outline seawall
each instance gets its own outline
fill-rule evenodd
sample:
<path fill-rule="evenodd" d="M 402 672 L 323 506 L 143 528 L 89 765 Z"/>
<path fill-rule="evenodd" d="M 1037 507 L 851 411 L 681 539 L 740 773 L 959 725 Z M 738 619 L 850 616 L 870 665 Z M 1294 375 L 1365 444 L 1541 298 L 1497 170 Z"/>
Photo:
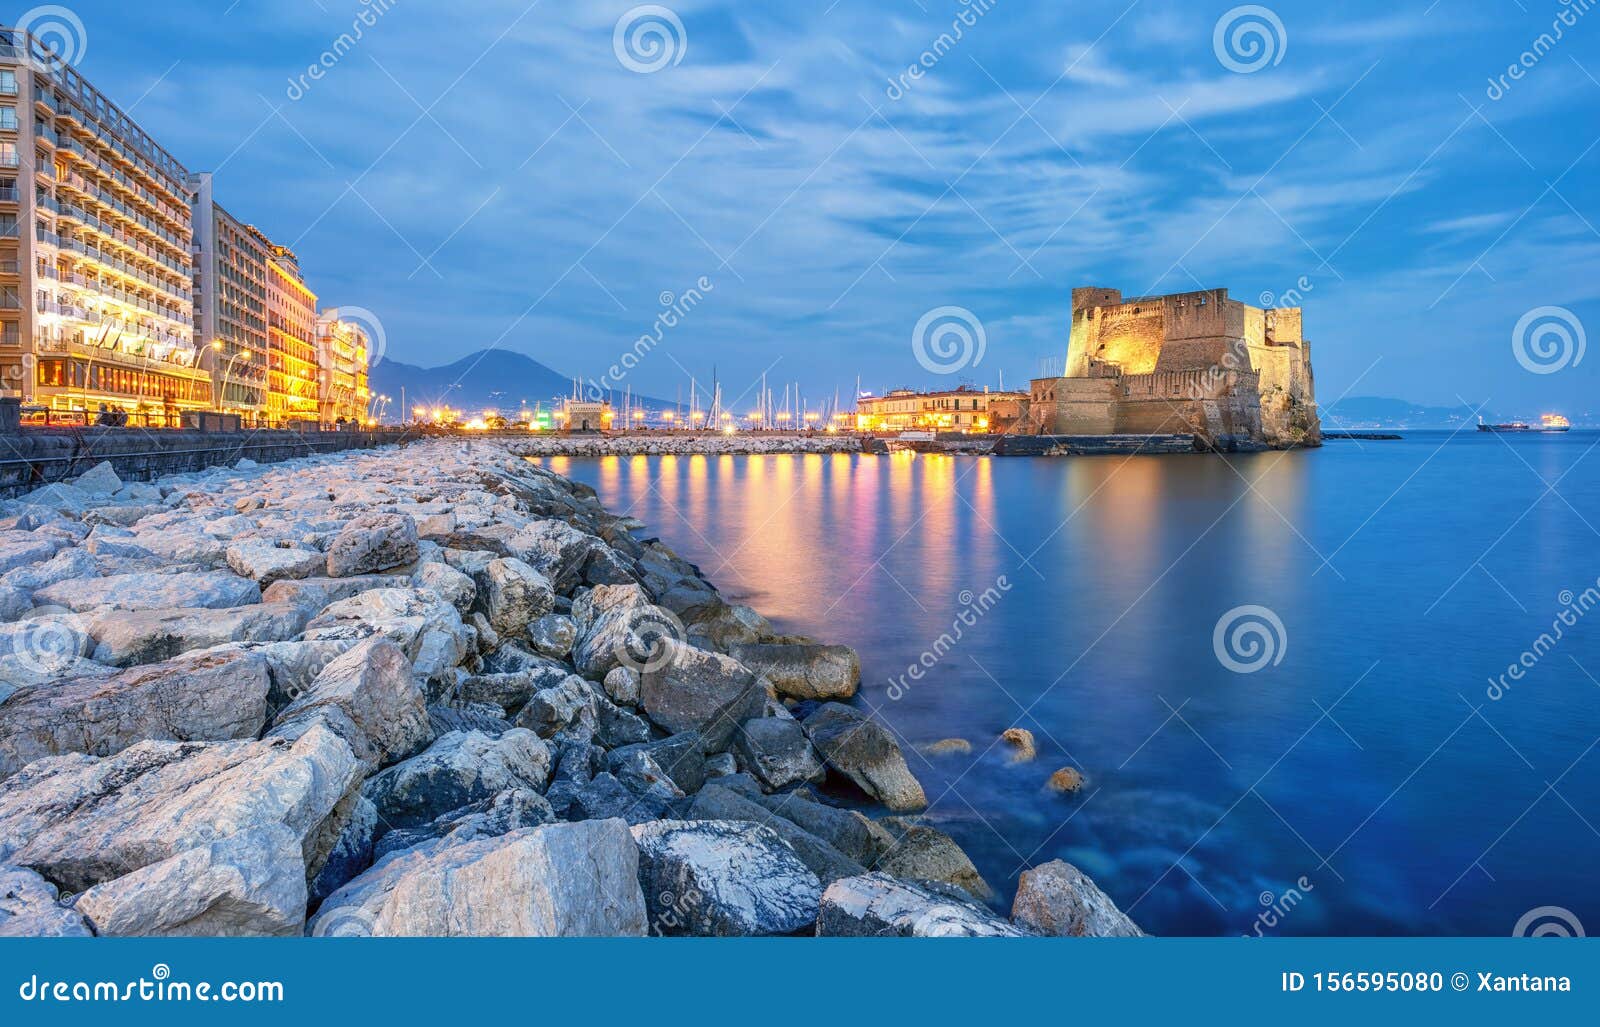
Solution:
<path fill-rule="evenodd" d="M 95 427 L 71 430 L 29 429 L 0 434 L 0 498 L 12 498 L 27 490 L 74 477 L 107 460 L 120 479 L 144 481 L 163 475 L 191 472 L 248 459 L 262 464 L 318 454 L 369 448 L 402 439 L 398 433 L 325 431 L 304 433 L 283 430 L 216 433 L 182 430 L 147 430 L 132 428 Z"/>

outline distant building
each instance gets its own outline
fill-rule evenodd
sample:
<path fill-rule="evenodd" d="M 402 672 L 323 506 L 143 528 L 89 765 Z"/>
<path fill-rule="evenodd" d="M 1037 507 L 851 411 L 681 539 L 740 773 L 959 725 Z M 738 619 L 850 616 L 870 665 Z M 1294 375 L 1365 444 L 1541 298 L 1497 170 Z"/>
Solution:
<path fill-rule="evenodd" d="M 214 405 L 223 412 L 239 414 L 246 425 L 260 424 L 266 410 L 269 349 L 267 310 L 267 291 L 272 244 L 256 229 L 236 219 L 215 200 L 211 173 L 192 175 L 195 271 L 194 278 L 194 323 L 197 341 L 212 379 Z"/>
<path fill-rule="evenodd" d="M 1021 405 L 1028 399 L 1026 393 L 993 391 L 966 386 L 951 390 L 923 393 L 908 389 L 896 389 L 881 397 L 862 397 L 857 400 L 856 429 L 865 432 L 921 430 L 982 434 L 997 431 L 996 416 L 1003 413 L 1007 422 L 1016 422 Z"/>
<path fill-rule="evenodd" d="M 330 308 L 323 311 L 316 323 L 320 421 L 327 426 L 340 420 L 362 422 L 366 419 L 370 399 L 368 380 L 370 341 L 365 331 L 359 323 L 341 318 L 339 308 Z"/>
<path fill-rule="evenodd" d="M 93 415 L 101 405 L 147 416 L 151 424 L 174 423 L 183 411 L 212 408 L 212 382 L 194 333 L 191 200 L 187 170 L 122 111 L 37 38 L 21 30 L 0 28 L 0 386 L 32 405 Z"/>
<path fill-rule="evenodd" d="M 1124 298 L 1116 289 L 1075 287 L 1065 376 L 1031 381 L 1029 417 L 1033 431 L 1045 434 L 1193 434 L 1210 443 L 1241 439 L 1276 446 L 1317 445 L 1321 440 L 1309 345 L 1303 338 L 1301 308 L 1262 309 L 1229 298 L 1226 288 L 1151 297 Z"/>
<path fill-rule="evenodd" d="M 566 431 L 599 431 L 611 428 L 613 415 L 610 403 L 577 399 L 569 399 L 564 402 L 559 415 L 562 427 Z"/>
<path fill-rule="evenodd" d="M 319 387 L 316 344 L 317 296 L 305 284 L 295 255 L 285 246 L 273 245 L 268 263 L 270 272 L 267 291 L 268 338 L 267 420 L 274 428 L 296 422 L 317 422 L 319 418 Z"/>

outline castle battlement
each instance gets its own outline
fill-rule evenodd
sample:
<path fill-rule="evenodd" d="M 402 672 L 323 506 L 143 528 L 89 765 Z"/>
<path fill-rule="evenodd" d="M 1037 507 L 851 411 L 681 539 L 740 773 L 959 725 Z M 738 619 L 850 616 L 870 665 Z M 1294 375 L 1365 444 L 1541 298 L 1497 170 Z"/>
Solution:
<path fill-rule="evenodd" d="M 1037 430 L 1065 434 L 1107 434 L 1157 432 L 1246 435 L 1274 445 L 1313 444 L 1320 438 L 1308 344 L 1304 338 L 1301 308 L 1259 308 L 1231 298 L 1226 287 L 1154 296 L 1126 297 L 1111 287 L 1076 287 L 1073 292 L 1065 376 L 1035 382 L 1033 421 Z"/>

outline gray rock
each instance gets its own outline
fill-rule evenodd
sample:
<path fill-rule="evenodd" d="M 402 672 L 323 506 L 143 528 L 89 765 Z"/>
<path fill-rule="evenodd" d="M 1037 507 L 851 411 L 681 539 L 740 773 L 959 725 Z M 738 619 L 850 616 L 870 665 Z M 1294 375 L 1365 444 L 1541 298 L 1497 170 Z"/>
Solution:
<path fill-rule="evenodd" d="M 667 643 L 671 657 L 641 674 L 641 703 L 650 720 L 671 733 L 692 730 L 701 731 L 708 753 L 725 749 L 742 722 L 760 716 L 765 704 L 766 691 L 747 667 L 728 657 L 676 642 Z"/>
<path fill-rule="evenodd" d="M 64 581 L 97 577 L 100 573 L 94 556 L 82 548 L 73 547 L 61 550 L 42 562 L 26 563 L 6 571 L 0 581 L 5 585 L 31 594 L 39 590 Z"/>
<path fill-rule="evenodd" d="M 547 578 L 554 589 L 564 594 L 571 592 L 581 581 L 584 567 L 591 553 L 598 547 L 604 548 L 605 544 L 596 537 L 584 533 L 561 521 L 541 520 L 524 527 L 507 541 L 506 546 L 510 553 L 531 565 Z"/>
<path fill-rule="evenodd" d="M 126 667 L 169 660 L 187 652 L 237 642 L 278 642 L 291 640 L 303 631 L 309 616 L 303 608 L 286 604 L 254 604 L 223 609 L 188 608 L 134 611 L 107 608 L 88 616 L 87 631 L 95 646 L 91 658 L 107 666 Z"/>
<path fill-rule="evenodd" d="M 704 787 L 687 806 L 687 816 L 697 820 L 742 821 L 761 825 L 771 830 L 784 840 L 811 872 L 825 884 L 840 878 L 860 875 L 866 871 L 863 865 L 847 856 L 825 840 L 812 834 L 793 822 L 765 808 L 752 798 L 713 782 Z M 806 805 L 798 800 L 791 800 L 792 805 Z"/>
<path fill-rule="evenodd" d="M 314 907 L 320 904 L 326 897 L 358 875 L 373 863 L 374 838 L 377 832 L 378 822 L 376 807 L 362 795 L 357 794 L 321 868 L 307 886 L 309 906 Z"/>
<path fill-rule="evenodd" d="M 703 821 L 661 821 L 636 826 L 631 830 L 639 849 L 639 879 L 651 920 L 652 933 L 700 936 L 764 936 L 793 934 L 809 929 L 816 921 L 821 895 L 820 882 L 777 835 L 765 827 L 744 822 Z"/>
<path fill-rule="evenodd" d="M 87 890 L 76 899 L 73 907 L 87 919 L 99 936 L 295 936 L 303 930 L 307 896 L 301 838 L 282 824 L 268 823 L 179 853 Z"/>
<path fill-rule="evenodd" d="M 528 637 L 535 651 L 541 655 L 554 659 L 562 659 L 570 653 L 576 640 L 576 623 L 571 617 L 559 614 L 547 614 L 531 622 L 528 626 Z"/>
<path fill-rule="evenodd" d="M 671 736 L 665 739 L 630 744 L 613 750 L 607 760 L 609 768 L 620 777 L 617 767 L 634 752 L 647 754 L 655 765 L 661 768 L 681 792 L 692 795 L 705 784 L 707 774 L 705 757 L 702 752 L 702 740 L 697 732 L 690 731 Z"/>
<path fill-rule="evenodd" d="M 322 723 L 347 741 L 357 758 L 373 771 L 413 755 L 432 742 L 433 734 L 427 713 L 425 697 L 401 648 L 386 638 L 378 637 L 362 642 L 329 663 L 315 679 L 308 690 L 278 714 L 271 735 L 296 738 L 314 723 Z"/>
<path fill-rule="evenodd" d="M 256 581 L 263 590 L 278 580 L 308 578 L 318 573 L 325 566 L 326 556 L 317 550 L 286 546 L 263 540 L 248 540 L 230 544 L 225 551 L 228 564 L 237 574 Z"/>
<path fill-rule="evenodd" d="M 496 795 L 442 815 L 429 824 L 414 828 L 403 828 L 387 832 L 372 850 L 376 860 L 439 838 L 452 845 L 480 838 L 504 835 L 513 831 L 553 822 L 556 818 L 548 801 L 536 792 L 519 788 L 504 791 Z"/>
<path fill-rule="evenodd" d="M 123 483 L 114 470 L 110 461 L 102 461 L 73 481 L 73 485 L 92 496 L 110 496 L 123 487 Z"/>
<path fill-rule="evenodd" d="M 476 601 L 477 589 L 472 578 L 443 562 L 430 562 L 422 565 L 412 577 L 413 587 L 433 591 L 452 603 L 463 616 L 467 615 Z"/>
<path fill-rule="evenodd" d="M 117 574 L 84 580 L 67 580 L 35 591 L 35 602 L 81 612 L 103 607 L 124 610 L 164 610 L 184 607 L 218 609 L 261 603 L 261 592 L 255 582 L 227 571 Z"/>
<path fill-rule="evenodd" d="M 977 906 L 911 882 L 899 881 L 883 873 L 874 873 L 833 881 L 823 893 L 817 925 L 818 936 L 856 937 L 869 936 L 930 937 L 1026 937 L 1027 933 Z"/>
<path fill-rule="evenodd" d="M 0 780 L 36 760 L 73 752 L 107 757 L 144 741 L 221 741 L 257 737 L 265 723 L 270 682 L 265 660 L 247 653 L 225 653 L 188 656 L 161 664 L 135 668 L 112 675 L 94 675 L 17 689 L 6 701 L 0 721 Z"/>
<path fill-rule="evenodd" d="M 550 660 L 542 665 L 535 665 L 512 673 L 489 673 L 466 675 L 454 690 L 455 699 L 461 702 L 491 704 L 501 708 L 503 715 L 523 708 L 537 692 L 560 686 L 571 674 L 570 668 Z"/>
<path fill-rule="evenodd" d="M 330 639 L 359 639 L 380 633 L 401 646 L 419 677 L 429 681 L 444 676 L 460 663 L 467 653 L 469 634 L 454 606 L 433 592 L 413 589 L 387 588 L 366 591 L 331 604 L 307 624 L 304 636 L 307 640 Z"/>
<path fill-rule="evenodd" d="M 292 743 L 276 739 L 236 742 L 143 742 L 105 760 L 76 754 L 36 761 L 0 785 L 0 837 L 17 846 L 10 861 L 35 870 L 75 893 L 239 832 L 277 823 L 289 828 L 309 851 L 307 864 L 321 861 L 313 843 L 330 814 L 361 776 L 360 765 L 342 739 L 319 727 Z"/>
<path fill-rule="evenodd" d="M 898 878 L 940 882 L 956 886 L 982 901 L 987 901 L 995 895 L 967 855 L 949 836 L 916 818 L 888 817 L 878 822 L 894 837 L 894 842 L 877 860 L 874 868 Z"/>
<path fill-rule="evenodd" d="M 920 784 L 910 772 L 899 746 L 887 730 L 856 709 L 836 703 L 826 703 L 802 722 L 806 733 L 829 767 L 845 776 L 865 792 L 896 811 L 918 810 L 926 806 L 926 797 Z"/>
<path fill-rule="evenodd" d="M 407 514 L 373 513 L 356 517 L 343 528 L 327 548 L 327 573 L 329 577 L 346 577 L 399 567 L 416 561 L 419 553 L 417 528 L 413 519 Z"/>
<path fill-rule="evenodd" d="M 572 611 L 578 635 L 572 653 L 572 662 L 580 674 L 592 679 L 601 679 L 626 656 L 633 658 L 633 650 L 639 650 L 637 664 L 648 659 L 649 642 L 661 636 L 653 633 L 664 627 L 670 637 L 675 619 L 651 605 L 643 590 L 636 585 L 601 585 L 589 591 L 574 602 Z"/>
<path fill-rule="evenodd" d="M 548 579 L 531 565 L 519 559 L 501 558 L 490 562 L 484 572 L 480 592 L 483 611 L 495 631 L 504 638 L 522 633 L 530 622 L 547 614 L 553 609 L 554 593 Z"/>
<path fill-rule="evenodd" d="M 516 726 L 532 730 L 541 737 L 548 738 L 577 722 L 593 725 L 595 718 L 595 697 L 587 682 L 575 675 L 567 675 L 559 685 L 539 690 L 529 699 L 513 722 Z"/>
<path fill-rule="evenodd" d="M 448 812 L 516 787 L 542 792 L 548 779 L 551 757 L 548 746 L 530 731 L 514 728 L 495 738 L 476 732 L 452 732 L 437 739 L 427 750 L 368 779 L 362 793 L 376 806 L 384 829 L 421 826 Z"/>
<path fill-rule="evenodd" d="M 596 545 L 591 548 L 590 556 L 584 567 L 583 576 L 584 582 L 591 585 L 636 583 L 638 579 L 629 560 L 607 545 Z"/>
<path fill-rule="evenodd" d="M 639 702 L 641 681 L 639 673 L 631 667 L 618 666 L 609 671 L 604 677 L 603 686 L 606 693 L 614 702 L 626 706 L 634 706 Z"/>
<path fill-rule="evenodd" d="M 599 744 L 608 748 L 614 748 L 647 741 L 652 733 L 649 723 L 629 710 L 616 706 L 606 697 L 590 688 L 595 712 L 594 737 Z"/>
<path fill-rule="evenodd" d="M 365 575 L 345 578 L 329 578 L 325 577 L 275 581 L 263 591 L 263 601 L 267 603 L 289 603 L 303 607 L 314 616 L 333 603 L 372 589 L 391 588 L 403 582 L 391 576 Z"/>
<path fill-rule="evenodd" d="M 446 705 L 429 705 L 428 716 L 435 738 L 454 731 L 466 732 L 476 731 L 492 737 L 497 737 L 512 727 L 509 721 L 505 720 L 502 709 L 492 704 L 482 703 L 461 703 Z"/>
<path fill-rule="evenodd" d="M 757 793 L 746 797 L 772 813 L 793 823 L 810 834 L 825 841 L 849 859 L 867 868 L 872 868 L 880 857 L 894 844 L 894 838 L 887 829 L 857 811 L 836 808 L 808 799 L 803 790 L 782 795 L 765 795 Z"/>
<path fill-rule="evenodd" d="M 59 894 L 57 888 L 32 870 L 0 865 L 0 938 L 87 937 L 92 935 L 81 914 L 58 904 Z"/>
<path fill-rule="evenodd" d="M 810 781 L 822 781 L 826 775 L 825 768 L 813 749 L 802 727 L 796 721 L 774 718 L 758 718 L 744 721 L 734 741 L 736 755 L 767 791 L 777 791 L 792 785 Z"/>
<path fill-rule="evenodd" d="M 1066 937 L 1138 937 L 1144 934 L 1087 875 L 1064 861 L 1056 860 L 1023 872 L 1020 879 L 1012 913 L 1013 922 L 1044 935 Z"/>
<path fill-rule="evenodd" d="M 735 644 L 728 649 L 729 655 L 743 663 L 755 673 L 768 679 L 781 696 L 801 700 L 844 700 L 854 695 L 860 678 L 859 658 L 854 650 L 846 646 L 769 644 Z"/>
<path fill-rule="evenodd" d="M 635 824 L 658 820 L 666 815 L 670 803 L 658 793 L 649 792 L 639 793 L 632 791 L 615 776 L 608 772 L 597 774 L 587 782 L 563 781 L 551 787 L 548 797 L 557 813 L 567 820 L 600 820 L 616 818 Z"/>
<path fill-rule="evenodd" d="M 425 845 L 390 856 L 328 898 L 309 928 L 312 935 L 429 936 L 642 936 L 646 929 L 646 912 L 638 880 L 638 851 L 624 823 L 614 820 L 571 824 L 552 824 L 452 845 Z"/>

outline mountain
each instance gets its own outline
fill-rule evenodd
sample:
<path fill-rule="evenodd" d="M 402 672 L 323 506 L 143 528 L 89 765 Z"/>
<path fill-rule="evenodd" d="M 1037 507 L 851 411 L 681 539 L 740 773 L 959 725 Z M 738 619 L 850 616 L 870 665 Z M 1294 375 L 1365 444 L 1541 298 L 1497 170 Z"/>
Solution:
<path fill-rule="evenodd" d="M 1372 428 L 1450 429 L 1466 424 L 1475 424 L 1480 413 L 1487 420 L 1498 420 L 1494 412 L 1486 408 L 1480 412 L 1468 405 L 1448 407 L 1419 405 L 1405 400 L 1382 397 L 1348 397 L 1322 409 L 1321 414 L 1324 429 L 1333 431 Z"/>
<path fill-rule="evenodd" d="M 522 353 L 503 349 L 482 350 L 441 367 L 425 368 L 390 359 L 381 360 L 370 372 L 370 388 L 374 394 L 390 396 L 389 417 L 403 416 L 406 407 L 444 405 L 470 413 L 492 408 L 508 413 L 540 403 L 547 409 L 573 393 L 572 379 Z M 633 400 L 648 407 L 671 407 L 670 402 L 635 394 Z M 623 391 L 615 388 L 605 397 L 620 405 Z"/>

